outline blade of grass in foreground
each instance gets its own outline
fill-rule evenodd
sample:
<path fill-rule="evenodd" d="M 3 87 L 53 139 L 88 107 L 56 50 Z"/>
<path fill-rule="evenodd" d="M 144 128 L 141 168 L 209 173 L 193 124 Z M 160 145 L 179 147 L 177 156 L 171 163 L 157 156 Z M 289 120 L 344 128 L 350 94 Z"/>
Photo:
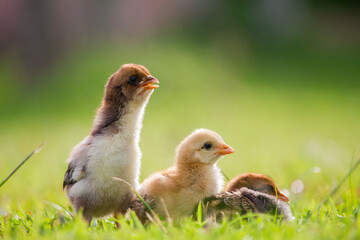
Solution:
<path fill-rule="evenodd" d="M 29 154 L 15 169 L 0 183 L 0 189 L 3 186 L 20 167 L 33 155 L 37 153 L 42 150 L 43 145 L 44 147 L 45 142 L 43 142 L 43 143 Z"/>
<path fill-rule="evenodd" d="M 136 195 L 144 204 L 147 207 L 151 214 L 146 213 L 147 217 L 148 215 L 149 220 L 155 223 L 166 233 L 167 233 L 167 231 L 166 229 L 161 222 L 161 221 L 158 216 L 146 202 L 136 190 L 130 183 L 122 179 L 116 177 L 112 177 L 112 179 L 123 182 L 124 183 L 128 185 L 133 191 Z"/>
<path fill-rule="evenodd" d="M 224 177 L 227 183 L 228 182 L 230 181 L 230 180 L 228 176 L 227 176 L 223 170 L 221 170 L 221 172 Z"/>
<path fill-rule="evenodd" d="M 338 184 L 331 192 L 323 202 L 318 208 L 318 209 L 322 206 L 326 204 L 329 200 L 339 189 L 342 185 L 348 178 L 352 173 L 358 166 L 360 163 L 360 158 L 351 168 L 349 171 L 344 177 Z"/>
<path fill-rule="evenodd" d="M 202 204 L 201 200 L 198 205 L 197 212 L 197 220 L 200 225 L 203 221 L 202 205 Z"/>
<path fill-rule="evenodd" d="M 149 211 L 153 211 L 152 210 L 151 208 L 141 196 L 135 189 L 131 184 L 124 180 L 116 177 L 111 177 L 115 180 L 123 182 L 129 186 L 130 186 L 133 191 L 136 195 L 144 204 L 148 209 Z"/>

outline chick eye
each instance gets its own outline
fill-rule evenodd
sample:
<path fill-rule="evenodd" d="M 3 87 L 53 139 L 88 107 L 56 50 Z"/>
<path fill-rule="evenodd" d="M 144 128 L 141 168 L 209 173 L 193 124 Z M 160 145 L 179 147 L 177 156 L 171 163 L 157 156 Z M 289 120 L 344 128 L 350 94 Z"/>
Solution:
<path fill-rule="evenodd" d="M 205 143 L 203 146 L 204 149 L 209 150 L 212 146 L 212 144 L 210 143 Z"/>
<path fill-rule="evenodd" d="M 139 77 L 137 75 L 133 75 L 129 77 L 129 82 L 128 80 L 129 84 L 134 85 L 136 85 L 138 81 Z"/>

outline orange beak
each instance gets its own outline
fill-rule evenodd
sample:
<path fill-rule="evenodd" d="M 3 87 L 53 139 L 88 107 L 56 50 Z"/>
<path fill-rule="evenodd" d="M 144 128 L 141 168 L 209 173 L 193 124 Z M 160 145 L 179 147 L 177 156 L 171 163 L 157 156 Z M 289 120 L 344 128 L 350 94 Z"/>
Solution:
<path fill-rule="evenodd" d="M 278 192 L 278 199 L 279 199 L 285 202 L 289 202 L 290 201 L 289 198 L 280 192 Z"/>
<path fill-rule="evenodd" d="M 151 84 L 158 83 L 160 82 L 154 77 L 150 75 L 148 76 L 147 77 L 148 80 L 144 82 L 144 83 L 140 86 L 144 89 L 138 94 L 141 95 L 147 91 L 148 90 L 154 89 L 160 87 L 157 85 L 153 85 Z"/>
<path fill-rule="evenodd" d="M 230 154 L 235 152 L 235 150 L 233 149 L 228 145 L 224 143 L 223 143 L 222 147 L 220 149 L 217 153 L 221 155 L 225 155 Z"/>
<path fill-rule="evenodd" d="M 157 85 L 153 85 L 151 84 L 158 83 L 160 82 L 154 77 L 150 75 L 148 76 L 147 77 L 148 80 L 144 82 L 141 86 L 142 87 L 145 89 L 154 89 L 160 87 Z"/>

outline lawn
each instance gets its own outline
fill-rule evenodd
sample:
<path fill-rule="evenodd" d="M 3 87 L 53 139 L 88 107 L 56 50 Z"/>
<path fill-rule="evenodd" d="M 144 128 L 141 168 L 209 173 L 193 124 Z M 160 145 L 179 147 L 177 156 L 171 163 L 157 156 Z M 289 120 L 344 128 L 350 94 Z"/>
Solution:
<path fill-rule="evenodd" d="M 39 86 L 29 90 L 14 81 L 20 75 L 4 62 L 0 67 L 0 82 L 2 86 L 0 102 L 0 180 L 4 179 L 28 153 L 46 140 L 42 151 L 35 155 L 0 189 L 0 238 L 91 239 L 116 239 L 120 237 L 138 239 L 182 239 L 186 238 L 205 239 L 233 238 L 252 239 L 360 239 L 360 199 L 360 168 L 355 170 L 325 206 L 320 205 L 360 156 L 360 111 L 359 53 L 326 53 L 310 49 L 295 51 L 291 54 L 281 53 L 277 54 L 249 52 L 240 53 L 211 46 L 200 46 L 192 44 L 160 43 L 140 46 L 132 44 L 125 49 L 111 45 L 79 50 L 45 74 Z M 263 173 L 272 176 L 281 189 L 289 191 L 291 200 L 290 204 L 296 219 L 290 223 L 281 222 L 269 216 L 260 216 L 246 220 L 241 215 L 216 224 L 201 219 L 195 220 L 189 218 L 177 223 L 165 222 L 143 226 L 131 215 L 121 219 L 121 230 L 116 229 L 113 218 L 98 220 L 89 227 L 79 216 L 74 218 L 68 213 L 73 211 L 62 189 L 63 176 L 66 170 L 66 160 L 73 146 L 89 133 L 95 111 L 100 104 L 106 79 L 122 64 L 132 62 L 145 65 L 160 82 L 160 88 L 155 91 L 146 110 L 141 137 L 142 161 L 141 178 L 171 165 L 177 144 L 194 129 L 202 127 L 216 130 L 237 152 L 220 160 L 218 164 L 230 179 L 243 172 Z M 303 191 L 294 194 L 290 185 L 296 180 L 301 180 L 304 185 Z"/>

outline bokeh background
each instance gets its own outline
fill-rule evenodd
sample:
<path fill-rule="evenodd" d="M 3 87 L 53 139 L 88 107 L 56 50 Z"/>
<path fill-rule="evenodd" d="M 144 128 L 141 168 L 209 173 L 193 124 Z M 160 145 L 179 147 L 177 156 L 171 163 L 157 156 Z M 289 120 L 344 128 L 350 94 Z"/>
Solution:
<path fill-rule="evenodd" d="M 243 172 L 265 173 L 273 177 L 281 189 L 287 189 L 296 211 L 324 199 L 360 156 L 360 1 L 264 0 L 241 1 L 199 0 L 168 1 L 164 0 L 114 1 L 79 0 L 1 0 L 0 8 L 0 181 L 29 153 L 46 140 L 43 150 L 28 161 L 0 190 L 0 213 L 4 214 L 11 209 L 40 207 L 49 202 L 69 206 L 62 189 L 63 175 L 67 168 L 66 160 L 73 146 L 89 133 L 95 112 L 102 99 L 104 86 L 109 76 L 123 64 L 131 62 L 145 65 L 160 81 L 160 88 L 155 91 L 146 110 L 141 138 L 142 160 L 141 178 L 171 165 L 176 145 L 194 129 L 202 127 L 213 129 L 222 135 L 225 141 L 237 152 L 220 160 L 219 165 L 230 179 Z M 359 168 L 339 192 L 346 192 L 350 184 L 360 194 Z"/>

